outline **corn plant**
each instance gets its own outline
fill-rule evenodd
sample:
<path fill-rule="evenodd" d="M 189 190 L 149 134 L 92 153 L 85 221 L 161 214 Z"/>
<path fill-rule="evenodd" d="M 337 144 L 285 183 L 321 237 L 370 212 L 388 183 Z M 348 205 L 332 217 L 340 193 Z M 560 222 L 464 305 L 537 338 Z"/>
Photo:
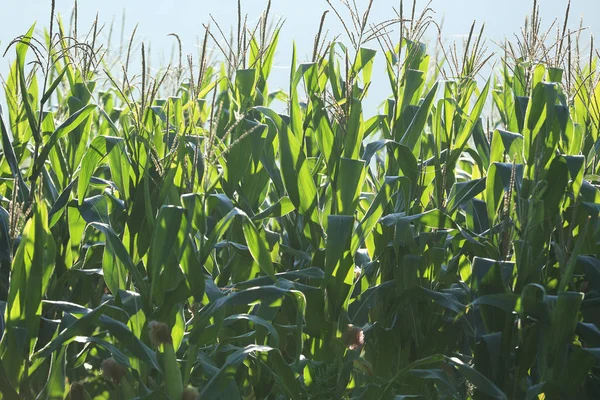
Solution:
<path fill-rule="evenodd" d="M 580 31 L 568 30 L 568 9 L 554 44 L 542 30 L 537 2 L 516 43 L 507 43 L 495 74 L 481 83 L 481 70 L 493 58 L 484 39 L 484 28 L 473 24 L 466 42 L 430 52 L 423 38 L 426 31 L 439 29 L 428 9 L 400 6 L 391 20 L 371 23 L 372 0 L 362 12 L 350 2 L 329 6 L 344 28 L 345 37 L 326 38 L 324 12 L 310 61 L 300 62 L 292 46 L 289 88 L 272 91 L 269 82 L 282 23 L 269 23 L 270 2 L 256 26 L 248 26 L 239 1 L 238 25 L 229 39 L 218 24 L 206 25 L 199 55 L 179 58 L 152 77 L 145 45 L 135 46 L 134 34 L 116 59 L 99 39 L 101 28 L 96 21 L 86 37 L 78 34 L 76 16 L 70 33 L 52 7 L 49 29 L 37 34 L 34 26 L 10 43 L 7 52 L 16 56 L 4 84 L 7 108 L 0 113 L 2 148 L 0 168 L 0 399 L 235 399 L 240 398 L 273 399 L 474 399 L 597 398 L 600 393 L 599 226 L 600 80 L 597 51 L 580 52 Z M 386 74 L 390 90 L 389 98 L 370 90 L 373 73 Z M 365 98 L 379 94 L 383 105 L 377 115 L 367 117 Z M 373 71 L 376 56 L 384 60 L 384 71 Z M 129 64 L 141 59 L 138 75 Z M 286 112 L 277 112 L 277 101 L 286 105 Z M 209 54 L 214 43 L 221 55 Z"/>

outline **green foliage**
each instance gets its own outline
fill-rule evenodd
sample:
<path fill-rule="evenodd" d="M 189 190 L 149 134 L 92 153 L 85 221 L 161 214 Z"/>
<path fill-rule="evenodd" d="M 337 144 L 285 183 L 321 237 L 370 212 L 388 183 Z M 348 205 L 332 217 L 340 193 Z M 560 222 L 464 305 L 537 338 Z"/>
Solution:
<path fill-rule="evenodd" d="M 207 60 L 208 28 L 198 62 L 149 75 L 143 46 L 141 82 L 136 86 L 129 75 L 111 75 L 109 55 L 100 61 L 96 24 L 87 43 L 67 35 L 60 20 L 39 40 L 32 29 L 13 42 L 17 57 L 4 86 L 8 108 L 0 116 L 2 139 L 0 175 L 0 399 L 164 398 L 351 399 L 472 399 L 597 398 L 600 394 L 600 205 L 599 176 L 600 78 L 594 57 L 584 62 L 570 57 L 541 63 L 530 53 L 505 58 L 498 76 L 482 85 L 474 78 L 486 60 L 481 34 L 468 36 L 462 60 L 449 60 L 447 66 L 430 56 L 420 38 L 430 17 L 406 23 L 398 44 L 382 34 L 395 20 L 368 28 L 369 8 L 363 16 L 350 13 L 358 32 L 346 32 L 353 47 L 316 40 L 313 61 L 299 65 L 294 47 L 288 93 L 267 88 L 281 25 L 267 31 L 268 9 L 254 30 L 241 25 L 222 63 Z M 377 57 L 383 57 L 392 95 L 383 103 L 383 113 L 367 118 L 364 106 Z M 289 116 L 275 111 L 280 100 L 288 105 Z M 379 38 L 383 54 L 366 46 Z"/>

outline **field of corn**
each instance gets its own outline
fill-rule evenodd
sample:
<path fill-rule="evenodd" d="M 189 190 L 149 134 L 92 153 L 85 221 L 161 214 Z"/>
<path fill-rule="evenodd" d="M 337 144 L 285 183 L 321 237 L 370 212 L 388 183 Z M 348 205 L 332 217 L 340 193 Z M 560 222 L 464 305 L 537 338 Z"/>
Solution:
<path fill-rule="evenodd" d="M 133 38 L 116 57 L 102 40 L 99 22 L 79 35 L 53 12 L 47 29 L 32 28 L 7 46 L 12 67 L 3 84 L 6 105 L 1 114 L 0 205 L 0 398 L 5 399 L 594 399 L 600 398 L 600 93 L 599 52 L 582 42 L 587 32 L 569 28 L 568 16 L 543 29 L 537 3 L 519 35 L 502 45 L 486 45 L 483 28 L 473 25 L 465 43 L 429 50 L 423 42 L 424 31 L 438 28 L 429 10 L 400 2 L 393 19 L 379 23 L 369 21 L 373 0 L 364 11 L 343 2 L 322 18 L 310 62 L 300 63 L 291 42 L 276 50 L 292 58 L 288 88 L 272 91 L 268 84 L 282 24 L 270 21 L 268 7 L 255 27 L 241 17 L 230 38 L 217 26 L 205 26 L 199 56 L 176 56 L 172 65 L 150 75 L 144 44 L 136 49 Z M 330 17 L 344 21 L 344 37 L 329 39 L 324 27 Z M 389 79 L 389 95 L 368 90 L 375 73 Z M 368 118 L 362 109 L 368 95 L 381 101 L 380 113 Z M 490 80 L 480 71 L 496 61 Z"/>

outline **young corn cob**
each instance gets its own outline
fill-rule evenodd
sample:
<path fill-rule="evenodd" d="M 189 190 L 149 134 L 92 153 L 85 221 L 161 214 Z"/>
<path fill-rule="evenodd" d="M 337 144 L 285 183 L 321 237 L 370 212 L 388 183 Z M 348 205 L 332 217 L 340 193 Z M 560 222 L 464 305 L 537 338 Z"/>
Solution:
<path fill-rule="evenodd" d="M 364 345 L 365 338 L 363 330 L 359 327 L 349 324 L 346 329 L 343 335 L 343 339 L 345 344 L 348 349 L 353 350 L 357 350 L 361 349 Z"/>
<path fill-rule="evenodd" d="M 132 386 L 126 377 L 126 372 L 125 368 L 112 358 L 110 358 L 103 361 L 102 365 L 103 375 L 107 380 L 111 381 L 116 389 L 119 391 L 123 399 L 129 399 L 133 398 L 137 396 Z"/>
<path fill-rule="evenodd" d="M 92 400 L 92 399 L 88 392 L 85 390 L 84 385 L 79 382 L 75 382 L 71 384 L 69 393 L 67 399 L 70 400 Z"/>
<path fill-rule="evenodd" d="M 166 392 L 170 399 L 181 399 L 183 391 L 184 393 L 181 372 L 178 365 L 176 356 L 169 327 L 165 324 L 157 321 L 153 321 L 149 323 L 150 335 L 151 340 L 154 346 L 158 347 L 162 344 L 163 348 L 163 369 Z"/>
<path fill-rule="evenodd" d="M 182 393 L 181 400 L 197 400 L 199 397 L 199 392 L 196 388 L 192 387 L 187 387 Z"/>

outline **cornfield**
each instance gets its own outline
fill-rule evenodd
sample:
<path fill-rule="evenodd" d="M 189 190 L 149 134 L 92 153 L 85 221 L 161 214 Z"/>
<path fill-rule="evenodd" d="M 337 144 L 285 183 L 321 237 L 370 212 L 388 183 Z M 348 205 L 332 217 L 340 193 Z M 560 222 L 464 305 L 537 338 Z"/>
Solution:
<path fill-rule="evenodd" d="M 0 168 L 0 399 L 595 399 L 600 398 L 600 88 L 599 51 L 583 45 L 581 29 L 569 29 L 569 8 L 562 22 L 543 29 L 537 1 L 516 40 L 503 43 L 493 55 L 481 28 L 474 23 L 464 43 L 449 46 L 441 41 L 433 52 L 425 45 L 424 32 L 438 29 L 428 6 L 422 11 L 403 2 L 389 21 L 370 22 L 371 1 L 363 11 L 344 1 L 322 16 L 311 61 L 299 62 L 295 47 L 277 50 L 292 57 L 288 88 L 270 91 L 269 82 L 282 23 L 269 20 L 269 5 L 255 27 L 241 17 L 229 39 L 218 25 L 206 25 L 199 56 L 177 57 L 173 64 L 152 75 L 144 45 L 134 47 L 134 36 L 117 56 L 102 42 L 97 21 L 86 35 L 72 33 L 52 7 L 49 28 L 39 31 L 34 26 L 7 46 L 13 65 L 3 83 L 7 107 L 0 113 L 2 142 Z M 388 78 L 390 97 L 369 90 L 374 72 Z M 330 17 L 342 21 L 345 35 L 329 39 L 324 28 Z M 368 118 L 363 104 L 375 95 L 381 102 L 380 112 Z M 491 78 L 481 81 L 481 70 L 497 60 Z M 373 71 L 375 58 L 382 62 L 382 70 Z"/>

